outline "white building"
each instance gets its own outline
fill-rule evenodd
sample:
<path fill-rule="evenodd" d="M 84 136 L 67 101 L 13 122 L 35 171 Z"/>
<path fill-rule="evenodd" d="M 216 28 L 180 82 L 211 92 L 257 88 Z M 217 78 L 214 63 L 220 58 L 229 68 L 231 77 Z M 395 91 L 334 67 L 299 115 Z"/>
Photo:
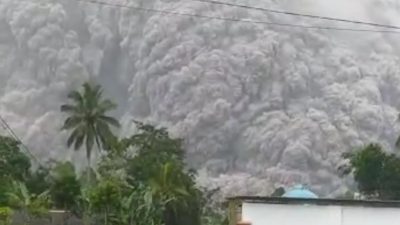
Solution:
<path fill-rule="evenodd" d="M 230 225 L 327 225 L 400 225 L 400 202 L 396 201 L 376 201 L 354 200 L 320 199 L 313 193 L 302 187 L 297 187 L 286 193 L 283 197 L 236 197 L 230 199 Z"/>

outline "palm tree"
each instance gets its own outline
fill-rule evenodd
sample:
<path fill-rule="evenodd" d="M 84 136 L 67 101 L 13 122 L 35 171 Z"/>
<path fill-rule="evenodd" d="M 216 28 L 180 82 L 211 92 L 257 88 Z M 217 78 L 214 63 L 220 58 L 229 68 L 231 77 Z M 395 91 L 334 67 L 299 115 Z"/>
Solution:
<path fill-rule="evenodd" d="M 396 148 L 400 149 L 400 136 L 399 136 L 396 141 L 395 146 Z M 397 122 L 400 122 L 400 115 L 399 113 L 397 120 Z"/>
<path fill-rule="evenodd" d="M 84 83 L 82 92 L 76 91 L 69 92 L 68 98 L 71 100 L 71 104 L 66 104 L 61 106 L 61 111 L 68 114 L 68 117 L 65 121 L 62 129 L 72 131 L 67 141 L 68 148 L 73 145 L 75 150 L 79 150 L 85 142 L 86 148 L 86 155 L 90 169 L 90 163 L 92 150 L 94 143 L 96 143 L 98 150 L 107 149 L 109 141 L 115 137 L 111 131 L 110 126 L 118 128 L 120 125 L 118 121 L 114 118 L 106 115 L 110 110 L 116 109 L 116 104 L 109 100 L 103 98 L 102 93 L 101 85 L 93 85 L 88 82 Z"/>
<path fill-rule="evenodd" d="M 195 225 L 200 224 L 200 220 L 199 195 L 200 194 L 197 188 L 195 188 L 195 184 L 191 176 L 184 172 L 182 166 L 175 162 L 171 161 L 162 165 L 157 173 L 149 180 L 150 188 L 152 195 L 152 199 L 157 199 L 163 206 L 163 221 L 165 225 L 177 225 L 190 224 Z"/>

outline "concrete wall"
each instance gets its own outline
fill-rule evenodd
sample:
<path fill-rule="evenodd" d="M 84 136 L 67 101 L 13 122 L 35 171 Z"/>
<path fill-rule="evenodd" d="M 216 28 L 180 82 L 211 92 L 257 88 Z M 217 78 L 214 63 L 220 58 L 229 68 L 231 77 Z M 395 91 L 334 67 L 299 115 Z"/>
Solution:
<path fill-rule="evenodd" d="M 306 205 L 272 204 L 243 203 L 242 210 L 242 217 L 244 221 L 249 221 L 253 225 L 400 225 L 400 208 L 374 208 L 355 206 L 328 206 Z"/>
<path fill-rule="evenodd" d="M 80 220 L 73 216 L 65 212 L 53 210 L 49 212 L 49 215 L 43 218 L 39 218 L 33 219 L 30 222 L 29 220 L 26 215 L 23 214 L 18 212 L 14 213 L 11 225 L 24 225 L 28 223 L 28 221 L 29 221 L 29 225 L 83 225 L 81 220 Z"/>

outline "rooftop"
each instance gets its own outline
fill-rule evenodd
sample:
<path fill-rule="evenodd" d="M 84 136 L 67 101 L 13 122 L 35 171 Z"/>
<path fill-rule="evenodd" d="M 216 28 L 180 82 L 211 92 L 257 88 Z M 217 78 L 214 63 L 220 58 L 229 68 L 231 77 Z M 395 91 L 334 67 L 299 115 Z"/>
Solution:
<path fill-rule="evenodd" d="M 237 201 L 249 203 L 274 204 L 291 204 L 295 205 L 298 204 L 305 205 L 303 204 L 310 205 L 327 205 L 350 206 L 372 207 L 395 208 L 400 208 L 400 201 L 392 201 L 370 200 L 361 200 L 339 199 L 332 199 L 310 198 L 276 197 L 245 196 L 238 196 L 227 199 L 233 201 Z"/>
<path fill-rule="evenodd" d="M 282 197 L 289 198 L 298 198 L 315 199 L 319 197 L 314 193 L 306 188 L 302 185 L 296 185 L 291 189 L 286 192 Z"/>

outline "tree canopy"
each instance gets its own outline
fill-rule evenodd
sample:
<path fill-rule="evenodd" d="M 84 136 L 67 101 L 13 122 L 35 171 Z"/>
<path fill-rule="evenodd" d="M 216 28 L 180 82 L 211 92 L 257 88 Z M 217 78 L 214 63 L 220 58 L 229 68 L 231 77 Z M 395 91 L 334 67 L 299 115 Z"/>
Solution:
<path fill-rule="evenodd" d="M 190 224 L 195 225 L 200 224 L 201 210 L 201 191 L 196 187 L 194 171 L 188 169 L 184 161 L 184 151 L 182 147 L 182 140 L 171 138 L 167 130 L 163 128 L 157 128 L 151 125 L 135 122 L 139 131 L 134 135 L 118 142 L 117 145 L 118 154 L 114 154 L 111 150 L 110 155 L 102 164 L 99 169 L 99 173 L 106 174 L 113 165 L 117 168 L 125 168 L 125 173 L 126 181 L 133 189 L 145 191 L 152 200 L 152 205 L 159 205 L 162 212 L 159 218 L 153 218 L 160 221 L 167 225 L 181 225 Z M 124 150 L 120 152 L 122 145 Z"/>
<path fill-rule="evenodd" d="M 211 194 L 206 190 L 198 189 L 195 180 L 196 172 L 188 167 L 185 162 L 185 152 L 180 138 L 172 138 L 167 129 L 135 121 L 138 132 L 127 138 L 120 139 L 115 136 L 112 127 L 118 128 L 120 122 L 106 114 L 117 106 L 109 100 L 102 97 L 101 86 L 85 83 L 81 91 L 72 91 L 68 96 L 69 103 L 61 106 L 61 111 L 69 115 L 64 122 L 63 129 L 70 131 L 70 135 L 65 146 L 78 150 L 85 145 L 89 167 L 79 173 L 72 162 L 52 161 L 37 168 L 31 168 L 30 158 L 24 154 L 19 147 L 20 143 L 9 137 L 0 137 L 0 176 L 2 183 L 0 187 L 0 208 L 5 216 L 0 218 L 0 222 L 10 219 L 11 209 L 25 212 L 29 219 L 45 214 L 51 208 L 68 210 L 81 219 L 86 224 L 121 225 L 221 225 L 226 223 L 225 217 L 221 216 L 223 211 L 215 210 L 216 205 L 210 203 Z M 106 150 L 96 162 L 95 168 L 90 166 L 91 153 L 95 144 L 99 150 Z"/>
<path fill-rule="evenodd" d="M 85 142 L 86 149 L 86 153 L 89 165 L 93 147 L 95 143 L 99 150 L 107 148 L 107 143 L 110 138 L 115 137 L 111 131 L 110 127 L 119 127 L 119 122 L 114 118 L 107 115 L 108 112 L 116 108 L 116 106 L 110 99 L 103 99 L 101 85 L 94 85 L 90 83 L 84 83 L 82 92 L 74 91 L 69 93 L 68 97 L 71 101 L 71 104 L 66 104 L 61 106 L 61 111 L 69 115 L 64 122 L 63 129 L 72 131 L 71 132 L 67 142 L 68 147 L 73 146 L 75 150 L 79 150 Z"/>
<path fill-rule="evenodd" d="M 400 200 L 400 158 L 394 154 L 390 154 L 384 151 L 382 147 L 378 144 L 370 144 L 355 152 L 343 156 L 350 161 L 349 163 L 344 171 L 347 174 L 352 174 L 358 186 L 359 191 L 365 196 L 369 198 L 374 198 L 390 200 Z"/>
<path fill-rule="evenodd" d="M 5 194 L 12 189 L 12 182 L 15 181 L 22 182 L 26 180 L 29 175 L 31 164 L 29 157 L 22 152 L 20 148 L 20 143 L 14 139 L 10 137 L 4 136 L 0 136 L 0 178 L 1 182 L 0 189 L 0 206 L 6 205 L 8 198 Z"/>
<path fill-rule="evenodd" d="M 21 151 L 19 142 L 12 138 L 4 136 L 0 136 L 0 177 L 4 178 L 7 177 L 20 181 L 24 181 L 27 178 L 31 164 L 29 157 Z"/>

